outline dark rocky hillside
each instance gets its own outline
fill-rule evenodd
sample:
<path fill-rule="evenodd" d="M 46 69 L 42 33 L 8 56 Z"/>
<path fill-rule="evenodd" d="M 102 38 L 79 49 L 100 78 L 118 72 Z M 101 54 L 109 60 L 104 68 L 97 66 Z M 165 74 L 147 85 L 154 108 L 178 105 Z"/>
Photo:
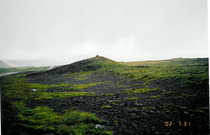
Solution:
<path fill-rule="evenodd" d="M 184 69 L 183 73 L 180 71 L 172 71 L 180 73 L 180 76 L 191 74 L 191 81 L 185 81 L 179 76 L 175 79 L 170 69 L 166 68 L 168 72 L 168 80 L 161 76 L 164 79 L 159 79 L 151 80 L 149 70 L 159 70 L 161 67 L 155 68 L 149 66 L 133 67 L 125 66 L 116 62 L 103 57 L 98 56 L 90 59 L 83 60 L 67 65 L 55 68 L 51 70 L 42 72 L 29 73 L 25 76 L 21 76 L 26 79 L 31 88 L 38 90 L 33 92 L 31 98 L 25 101 L 26 107 L 29 109 L 33 109 L 42 106 L 46 106 L 52 109 L 57 113 L 61 113 L 65 110 L 73 109 L 80 111 L 94 113 L 98 118 L 107 121 L 103 123 L 91 122 L 94 126 L 93 130 L 82 133 L 86 135 L 99 134 L 112 134 L 108 133 L 96 132 L 100 126 L 102 131 L 110 131 L 115 135 L 192 135 L 209 134 L 209 79 L 202 77 L 209 73 L 204 69 L 194 70 L 197 68 L 201 68 L 196 66 L 192 69 Z M 56 127 L 55 130 L 40 131 L 37 133 L 45 135 L 70 134 L 70 132 L 59 133 L 59 131 Z M 3 107 L 4 122 L 8 122 L 13 113 L 7 113 L 7 103 L 3 101 L 4 109 Z M 148 70 L 147 76 L 141 78 L 135 78 L 136 73 L 137 74 L 142 74 Z M 203 81 L 196 83 L 189 82 L 195 80 L 198 73 L 203 75 L 198 78 Z M 68 93 L 73 93 L 73 92 L 86 94 L 82 96 L 72 95 L 68 97 Z M 67 95 L 61 95 L 52 96 L 53 93 L 64 93 Z M 34 134 L 34 133 L 26 130 L 25 134 Z M 24 128 L 16 130 L 22 133 Z M 20 123 L 14 118 L 13 123 Z M 91 96 L 85 93 L 93 93 Z M 10 131 L 15 132 L 10 127 Z M 156 75 L 160 75 L 158 71 Z M 169 75 L 173 76 L 171 79 Z M 7 127 L 10 126 L 3 124 Z M 3 130 L 7 132 L 9 130 Z"/>
<path fill-rule="evenodd" d="M 41 72 L 28 75 L 29 76 L 37 76 L 45 74 L 50 75 L 61 74 L 66 73 L 68 72 L 73 73 L 81 71 L 91 71 L 101 67 L 92 66 L 91 64 L 98 61 L 106 61 L 109 59 L 102 57 L 93 57 L 95 58 L 87 59 L 75 62 L 71 64 L 58 67 L 57 67 L 51 70 L 47 71 L 45 71 Z"/>

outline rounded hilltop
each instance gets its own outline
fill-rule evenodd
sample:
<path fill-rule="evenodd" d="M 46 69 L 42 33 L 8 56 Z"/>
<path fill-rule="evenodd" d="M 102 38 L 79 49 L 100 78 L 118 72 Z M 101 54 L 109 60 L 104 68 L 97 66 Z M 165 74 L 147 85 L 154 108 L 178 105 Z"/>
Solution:
<path fill-rule="evenodd" d="M 110 61 L 117 62 L 115 61 L 102 56 L 96 55 L 95 57 L 89 58 L 89 60 L 93 60 L 94 62 L 99 61 Z"/>
<path fill-rule="evenodd" d="M 34 73 L 27 75 L 30 76 L 39 76 L 45 74 L 50 75 L 59 74 L 63 74 L 68 72 L 73 73 L 81 71 L 91 71 L 96 70 L 102 66 L 103 66 L 105 62 L 106 63 L 116 64 L 117 62 L 102 56 L 96 55 L 95 57 L 89 58 L 74 62 L 74 63 L 69 64 L 57 67 L 53 69 L 46 71 Z"/>

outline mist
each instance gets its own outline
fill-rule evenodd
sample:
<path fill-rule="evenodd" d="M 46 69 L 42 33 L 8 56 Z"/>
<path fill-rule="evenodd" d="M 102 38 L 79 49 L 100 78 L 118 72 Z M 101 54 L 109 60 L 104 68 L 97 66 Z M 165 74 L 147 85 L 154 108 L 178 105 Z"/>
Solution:
<path fill-rule="evenodd" d="M 191 58 L 208 57 L 208 35 L 207 0 L 157 0 L 143 0 L 121 1 L 117 0 L 109 1 L 103 1 L 92 0 L 88 1 L 82 0 L 77 1 L 73 0 L 65 0 L 61 1 L 51 0 L 40 1 L 42 0 L 33 1 L 19 0 L 21 1 L 9 0 L 2 0 L 0 3 L 1 7 L 0 34 L 0 59 L 15 65 L 33 65 L 37 66 L 46 65 L 56 65 L 69 64 L 76 61 L 96 56 L 97 55 L 106 57 L 116 61 L 135 61 L 158 60 L 182 57 L 185 58 Z M 19 61 L 19 63 L 14 63 L 14 61 Z"/>

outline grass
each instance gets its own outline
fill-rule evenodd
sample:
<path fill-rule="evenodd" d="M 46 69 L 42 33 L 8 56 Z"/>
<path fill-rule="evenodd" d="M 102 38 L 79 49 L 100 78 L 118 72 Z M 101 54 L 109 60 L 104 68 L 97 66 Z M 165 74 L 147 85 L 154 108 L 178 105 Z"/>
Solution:
<path fill-rule="evenodd" d="M 205 113 L 203 110 L 196 110 L 193 112 Z"/>
<path fill-rule="evenodd" d="M 114 123 L 118 123 L 118 121 L 116 120 L 114 120 Z"/>
<path fill-rule="evenodd" d="M 182 111 L 185 110 L 189 109 L 189 108 L 182 106 L 176 106 L 172 103 L 165 105 L 159 107 L 162 109 L 162 112 L 171 112 L 172 111 L 174 113 L 178 113 L 181 109 Z M 205 113 L 204 110 L 208 110 L 206 112 L 206 114 L 209 114 L 209 109 L 208 111 L 209 107 L 202 107 L 200 108 L 195 109 L 197 110 L 193 110 L 196 112 Z"/>
<path fill-rule="evenodd" d="M 179 98 L 190 97 L 192 98 L 198 95 L 196 94 L 190 94 L 192 95 L 188 94 L 182 93 L 183 94 L 174 98 Z"/>
<path fill-rule="evenodd" d="M 101 61 L 94 64 L 100 66 L 101 66 L 100 70 L 106 70 L 115 75 L 118 75 L 133 79 L 139 80 L 143 80 L 145 81 L 144 85 L 145 85 L 155 80 L 175 79 L 188 83 L 201 84 L 206 80 L 208 79 L 208 60 L 207 58 L 189 59 L 185 59 L 179 58 L 181 59 L 176 59 L 157 61 L 151 61 L 133 62 L 129 63 L 129 62 L 118 63 L 113 61 L 107 61 L 105 62 Z M 141 68 L 138 67 L 140 66 Z"/>
<path fill-rule="evenodd" d="M 115 105 L 114 101 L 110 100 L 109 103 L 113 105 Z"/>
<path fill-rule="evenodd" d="M 141 88 L 133 90 L 129 89 L 125 89 L 125 92 L 128 94 L 141 93 L 146 93 L 152 91 L 148 88 L 146 87 L 142 87 L 144 88 Z"/>
<path fill-rule="evenodd" d="M 155 95 L 157 96 L 151 96 L 151 98 L 158 98 L 162 96 L 159 95 Z"/>
<path fill-rule="evenodd" d="M 167 91 L 169 92 L 163 92 L 162 95 L 164 96 L 168 96 L 172 94 L 174 92 L 171 91 Z"/>
<path fill-rule="evenodd" d="M 143 88 L 141 88 L 133 90 L 134 93 L 145 93 L 150 91 L 151 90 L 146 87 Z"/>
<path fill-rule="evenodd" d="M 111 108 L 111 106 L 107 105 L 106 106 L 102 106 L 102 108 L 107 109 Z"/>
<path fill-rule="evenodd" d="M 134 117 L 136 116 L 136 113 L 132 113 L 131 116 Z"/>
<path fill-rule="evenodd" d="M 38 92 L 37 94 L 36 92 L 36 97 L 32 99 L 37 100 L 50 99 L 61 98 L 65 98 L 77 96 L 85 96 L 85 95 L 87 96 L 96 95 L 95 93 L 83 92 L 56 92 L 52 93 L 48 92 Z"/>
<path fill-rule="evenodd" d="M 85 72 L 83 71 L 79 71 L 81 72 L 70 73 L 66 73 L 65 75 L 66 77 L 70 76 L 71 77 L 75 77 L 75 79 L 81 78 L 85 78 L 84 77 L 89 75 L 93 73 L 93 71 L 89 71 Z"/>
<path fill-rule="evenodd" d="M 164 103 L 162 106 L 158 106 L 161 108 L 165 108 L 170 107 L 175 105 L 172 103 L 165 105 Z"/>
<path fill-rule="evenodd" d="M 92 121 L 94 123 L 104 123 L 104 121 L 99 119 L 95 116 L 95 114 L 73 110 L 66 110 L 61 114 L 52 111 L 54 110 L 47 107 L 36 107 L 38 108 L 31 109 L 27 109 L 17 115 L 18 117 L 22 122 L 27 123 L 22 125 L 29 128 L 33 128 L 36 130 L 44 130 L 42 131 L 50 130 L 54 131 L 58 133 L 66 133 L 68 132 L 76 134 L 79 133 L 84 133 L 87 131 L 92 130 L 90 129 L 94 127 L 90 125 L 92 124 L 86 124 L 90 121 Z"/>
<path fill-rule="evenodd" d="M 21 122 L 22 126 L 31 128 L 35 130 L 47 131 L 48 130 L 55 131 L 56 133 L 63 134 L 67 133 L 72 134 L 84 134 L 88 131 L 93 132 L 93 134 L 112 134 L 112 132 L 106 131 L 102 131 L 94 129 L 94 123 L 103 123 L 103 121 L 97 118 L 93 113 L 83 112 L 71 109 L 70 110 L 66 110 L 61 113 L 54 112 L 51 108 L 45 106 L 41 106 L 33 109 L 28 109 L 25 104 L 27 100 L 38 100 L 60 98 L 64 99 L 68 97 L 89 95 L 93 96 L 97 94 L 93 93 L 83 92 L 56 92 L 52 93 L 48 92 L 42 92 L 42 90 L 51 88 L 56 87 L 61 87 L 65 89 L 71 90 L 76 89 L 82 89 L 94 86 L 99 84 L 103 82 L 84 84 L 75 84 L 63 83 L 55 85 L 49 85 L 33 84 L 27 83 L 26 78 L 18 78 L 17 75 L 13 75 L 6 77 L 2 87 L 3 89 L 2 94 L 13 100 L 10 101 L 15 111 L 15 113 Z M 149 89 L 146 85 L 155 80 L 160 80 L 175 79 L 186 83 L 201 84 L 209 78 L 208 73 L 208 59 L 174 59 L 162 61 L 148 61 L 142 62 L 120 63 L 104 58 L 104 59 L 91 64 L 98 67 L 97 72 L 113 74 L 122 77 L 129 78 L 132 80 L 143 80 L 143 84 L 135 84 L 131 87 L 135 90 L 129 89 L 125 89 L 126 94 L 145 93 L 160 90 L 159 88 Z M 79 81 L 86 80 L 93 71 L 87 72 L 80 71 L 76 73 L 71 74 L 67 73 L 66 76 L 69 77 L 73 77 Z M 164 112 L 172 112 L 177 113 L 177 110 L 183 109 L 184 110 L 188 108 L 184 107 L 175 107 L 172 103 L 167 105 L 160 106 Z M 208 107 L 201 107 L 194 111 L 204 113 L 209 109 Z M 184 93 L 176 98 L 193 97 L 197 96 L 196 94 L 188 95 Z M 162 96 L 167 96 L 172 94 L 172 90 L 168 92 L 163 92 Z M 143 107 L 140 109 L 145 110 L 149 109 L 155 110 L 155 107 Z M 110 104 L 101 107 L 105 109 L 111 108 Z M 150 98 L 156 98 L 160 97 L 161 95 L 157 95 Z M 116 84 L 117 87 L 124 87 L 126 86 Z M 105 95 L 114 96 L 113 92 Z M 138 100 L 138 98 L 134 97 L 129 100 Z M 32 89 L 39 89 L 35 92 L 33 92 Z M 110 103 L 112 105 L 116 104 L 111 101 Z M 58 103 L 58 105 L 62 105 L 62 103 Z M 25 76 L 24 74 L 21 76 Z M 89 122 L 92 121 L 93 123 Z"/>
<path fill-rule="evenodd" d="M 173 113 L 178 113 L 178 111 L 176 110 L 174 110 Z"/>
<path fill-rule="evenodd" d="M 195 108 L 197 109 L 193 111 L 197 112 L 202 113 L 207 113 L 205 114 L 209 115 L 209 107 L 201 107 L 199 108 Z"/>
<path fill-rule="evenodd" d="M 159 88 L 153 88 L 152 91 L 154 91 L 161 90 Z"/>
<path fill-rule="evenodd" d="M 153 107 L 143 107 L 140 109 L 144 110 L 151 109 L 151 110 L 155 110 L 157 108 Z"/>
<path fill-rule="evenodd" d="M 65 87 L 66 90 L 70 89 L 69 90 L 75 89 L 73 90 L 78 89 L 82 89 L 94 86 L 103 82 L 99 82 L 97 83 L 83 84 L 75 84 L 63 83 L 56 85 L 49 85 L 35 84 L 36 83 L 32 84 L 29 84 L 31 88 L 36 88 L 34 89 L 42 90 L 51 88 L 56 87 Z M 67 87 L 69 88 L 66 88 Z"/>
<path fill-rule="evenodd" d="M 86 80 L 88 78 L 77 78 L 77 80 L 81 81 L 82 80 Z"/>
<path fill-rule="evenodd" d="M 29 84 L 25 81 L 27 80 L 23 78 L 11 77 L 14 76 L 18 76 L 16 75 L 10 75 L 12 76 L 8 76 L 3 83 L 2 88 L 5 90 L 1 93 L 5 94 L 6 97 L 7 95 L 7 97 L 19 100 L 24 100 L 28 99 L 32 94 L 33 96 L 33 92 L 30 89 Z"/>
<path fill-rule="evenodd" d="M 100 69 L 101 71 L 110 70 L 118 70 L 126 68 L 124 67 L 129 67 L 124 65 L 109 59 L 105 58 L 105 60 L 101 61 L 103 60 L 95 62 L 93 65 L 98 67 L 102 67 Z"/>
<path fill-rule="evenodd" d="M 210 108 L 208 107 L 202 107 L 198 109 L 204 110 L 208 110 Z"/>
<path fill-rule="evenodd" d="M 108 93 L 110 94 L 105 94 L 109 96 L 114 96 L 114 94 L 112 93 Z"/>
<path fill-rule="evenodd" d="M 138 100 L 138 97 L 131 97 L 133 98 L 128 98 L 128 100 Z"/>
<path fill-rule="evenodd" d="M 33 109 L 27 108 L 25 103 L 27 100 L 31 100 L 31 97 L 34 96 L 34 99 L 39 100 L 46 99 L 59 98 L 63 98 L 72 96 L 93 95 L 95 93 L 79 92 L 59 92 L 51 93 L 36 91 L 38 92 L 32 92 L 31 89 L 34 86 L 27 82 L 25 78 L 18 78 L 17 75 L 12 75 L 5 78 L 2 87 L 3 89 L 2 94 L 11 99 L 10 102 L 15 111 L 17 117 L 19 122 L 23 126 L 32 130 L 38 130 L 42 132 L 47 131 L 52 131 L 61 134 L 69 133 L 72 134 L 84 134 L 88 132 L 103 134 L 113 134 L 109 131 L 102 131 L 104 130 L 96 131 L 94 129 L 94 123 L 104 123 L 105 121 L 98 118 L 92 113 L 85 112 L 79 111 L 73 109 L 67 110 L 62 111 L 62 113 L 54 112 L 54 110 L 46 106 L 40 106 Z M 58 105 L 62 105 L 62 103 L 58 103 Z"/>

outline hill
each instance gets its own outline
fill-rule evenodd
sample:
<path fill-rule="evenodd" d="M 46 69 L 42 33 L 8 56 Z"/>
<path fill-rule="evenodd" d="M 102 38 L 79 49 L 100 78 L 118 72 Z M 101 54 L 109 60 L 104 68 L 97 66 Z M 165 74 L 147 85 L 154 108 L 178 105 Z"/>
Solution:
<path fill-rule="evenodd" d="M 136 62 L 130 63 L 121 63 L 99 56 L 88 59 L 82 60 L 46 71 L 32 73 L 12 75 L 2 79 L 0 82 L 2 87 L 2 106 L 3 133 L 18 134 L 76 134 L 94 135 L 102 134 L 106 135 L 116 134 L 114 135 L 125 134 L 141 135 L 148 134 L 170 134 L 174 135 L 199 134 L 209 134 L 209 92 L 208 59 L 175 59 L 163 61 Z"/>
<path fill-rule="evenodd" d="M 0 68 L 5 68 L 10 67 L 12 66 L 0 60 Z"/>
<path fill-rule="evenodd" d="M 194 66 L 198 65 L 203 66 L 208 66 L 208 58 L 173 58 L 175 59 L 164 60 L 148 61 L 144 61 L 128 62 L 123 62 L 122 64 L 128 65 L 131 66 Z"/>
<path fill-rule="evenodd" d="M 51 70 L 38 73 L 31 74 L 30 76 L 36 75 L 40 75 L 44 74 L 49 75 L 61 74 L 68 73 L 73 73 L 82 71 L 86 72 L 84 71 L 93 71 L 98 69 L 102 67 L 104 68 L 108 68 L 108 66 L 112 66 L 121 65 L 116 62 L 107 58 L 100 56 L 96 56 L 98 57 L 95 57 L 79 61 L 75 62 L 71 64 L 60 66 L 55 68 Z"/>
<path fill-rule="evenodd" d="M 49 66 L 44 66 L 46 67 L 14 67 L 0 68 L 0 74 L 11 72 L 32 72 L 30 71 L 34 72 L 39 71 L 44 71 L 49 69 Z"/>

